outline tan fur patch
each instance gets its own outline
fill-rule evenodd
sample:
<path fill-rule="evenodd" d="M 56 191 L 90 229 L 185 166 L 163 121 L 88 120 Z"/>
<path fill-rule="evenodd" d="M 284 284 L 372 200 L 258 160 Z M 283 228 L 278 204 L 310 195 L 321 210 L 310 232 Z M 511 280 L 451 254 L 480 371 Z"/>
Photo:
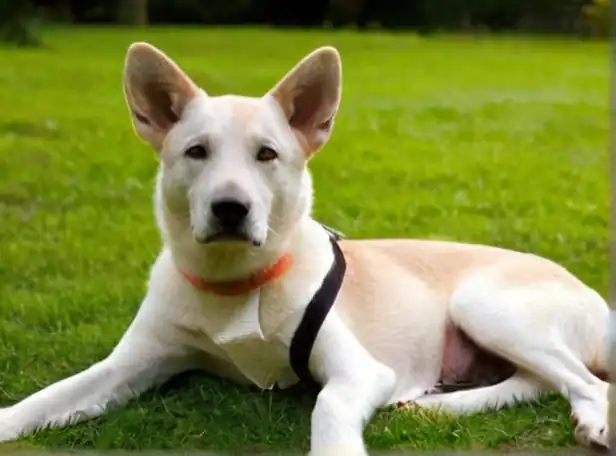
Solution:
<path fill-rule="evenodd" d="M 352 265 L 349 272 L 351 281 L 366 282 L 368 276 L 374 276 L 374 271 L 388 271 L 394 266 L 401 269 L 406 273 L 420 280 L 438 294 L 448 296 L 452 293 L 459 281 L 468 274 L 484 268 L 489 268 L 504 286 L 517 286 L 549 281 L 556 281 L 576 287 L 584 287 L 584 284 L 559 265 L 546 259 L 533 255 L 489 246 L 448 242 L 405 239 L 385 239 L 381 240 L 349 240 L 341 242 L 341 247 Z"/>

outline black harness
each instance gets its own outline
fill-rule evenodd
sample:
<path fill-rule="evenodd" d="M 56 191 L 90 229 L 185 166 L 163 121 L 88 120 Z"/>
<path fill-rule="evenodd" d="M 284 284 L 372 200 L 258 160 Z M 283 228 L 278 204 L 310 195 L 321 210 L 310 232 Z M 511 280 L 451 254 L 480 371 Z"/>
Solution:
<path fill-rule="evenodd" d="M 346 270 L 346 261 L 337 241 L 344 236 L 335 230 L 323 225 L 324 229 L 328 232 L 334 256 L 333 264 L 324 279 L 321 285 L 305 309 L 304 314 L 292 339 L 289 353 L 291 366 L 301 382 L 317 385 L 309 369 L 309 360 L 313 346 L 319 331 L 334 303 L 341 288 Z"/>

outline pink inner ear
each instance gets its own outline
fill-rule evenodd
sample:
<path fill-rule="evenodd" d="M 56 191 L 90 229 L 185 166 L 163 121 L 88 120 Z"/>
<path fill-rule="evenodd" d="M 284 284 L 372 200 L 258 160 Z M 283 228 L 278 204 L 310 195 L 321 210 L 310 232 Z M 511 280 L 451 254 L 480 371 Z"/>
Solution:
<path fill-rule="evenodd" d="M 147 125 L 151 125 L 150 121 L 143 115 L 137 112 L 133 109 L 132 112 L 133 115 L 137 121 L 143 124 Z"/>
<path fill-rule="evenodd" d="M 179 115 L 173 110 L 173 101 L 170 92 L 164 85 L 157 81 L 145 84 L 143 89 L 145 97 L 149 101 L 150 107 L 150 120 L 160 128 L 166 129 L 179 120 Z"/>
<path fill-rule="evenodd" d="M 329 131 L 331 128 L 333 120 L 333 116 L 327 120 L 318 125 L 318 127 L 320 130 Z"/>
<path fill-rule="evenodd" d="M 293 103 L 293 113 L 289 121 L 290 125 L 294 128 L 301 130 L 305 128 L 309 128 L 315 121 L 319 122 L 318 115 L 323 103 L 324 91 L 321 84 L 313 84 L 309 86 L 303 87 L 296 96 Z"/>

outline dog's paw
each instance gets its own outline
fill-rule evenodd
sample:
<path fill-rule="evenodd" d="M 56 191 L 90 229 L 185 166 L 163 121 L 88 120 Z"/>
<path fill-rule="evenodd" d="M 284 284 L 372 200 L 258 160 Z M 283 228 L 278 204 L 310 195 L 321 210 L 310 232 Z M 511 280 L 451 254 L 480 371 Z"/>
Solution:
<path fill-rule="evenodd" d="M 352 445 L 342 445 L 334 445 L 321 448 L 317 450 L 311 450 L 308 456 L 368 456 L 368 453 L 364 446 Z"/>
<path fill-rule="evenodd" d="M 609 447 L 608 425 L 606 420 L 600 416 L 586 415 L 583 418 L 574 414 L 572 417 L 574 428 L 574 435 L 577 441 L 583 446 L 603 451 L 607 451 Z"/>

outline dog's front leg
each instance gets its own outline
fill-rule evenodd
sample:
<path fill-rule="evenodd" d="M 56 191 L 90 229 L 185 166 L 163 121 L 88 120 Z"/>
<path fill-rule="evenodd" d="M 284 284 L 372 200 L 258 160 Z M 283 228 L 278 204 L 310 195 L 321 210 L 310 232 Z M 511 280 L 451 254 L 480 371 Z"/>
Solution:
<path fill-rule="evenodd" d="M 363 440 L 364 428 L 373 415 L 377 408 L 384 406 L 393 394 L 396 382 L 394 371 L 373 358 L 333 311 L 328 317 L 318 335 L 310 360 L 310 367 L 315 376 L 324 386 L 318 396 L 312 416 L 310 456 L 358 456 L 367 454 Z"/>
<path fill-rule="evenodd" d="M 195 366 L 197 361 L 193 353 L 176 339 L 171 326 L 161 326 L 168 322 L 164 319 L 156 319 L 155 311 L 147 297 L 135 319 L 117 346 L 108 357 L 85 370 L 72 376 L 52 384 L 12 406 L 0 410 L 0 442 L 15 439 L 24 434 L 43 428 L 70 425 L 103 414 L 107 406 L 123 404 L 150 388 L 163 382 L 175 374 Z"/>

